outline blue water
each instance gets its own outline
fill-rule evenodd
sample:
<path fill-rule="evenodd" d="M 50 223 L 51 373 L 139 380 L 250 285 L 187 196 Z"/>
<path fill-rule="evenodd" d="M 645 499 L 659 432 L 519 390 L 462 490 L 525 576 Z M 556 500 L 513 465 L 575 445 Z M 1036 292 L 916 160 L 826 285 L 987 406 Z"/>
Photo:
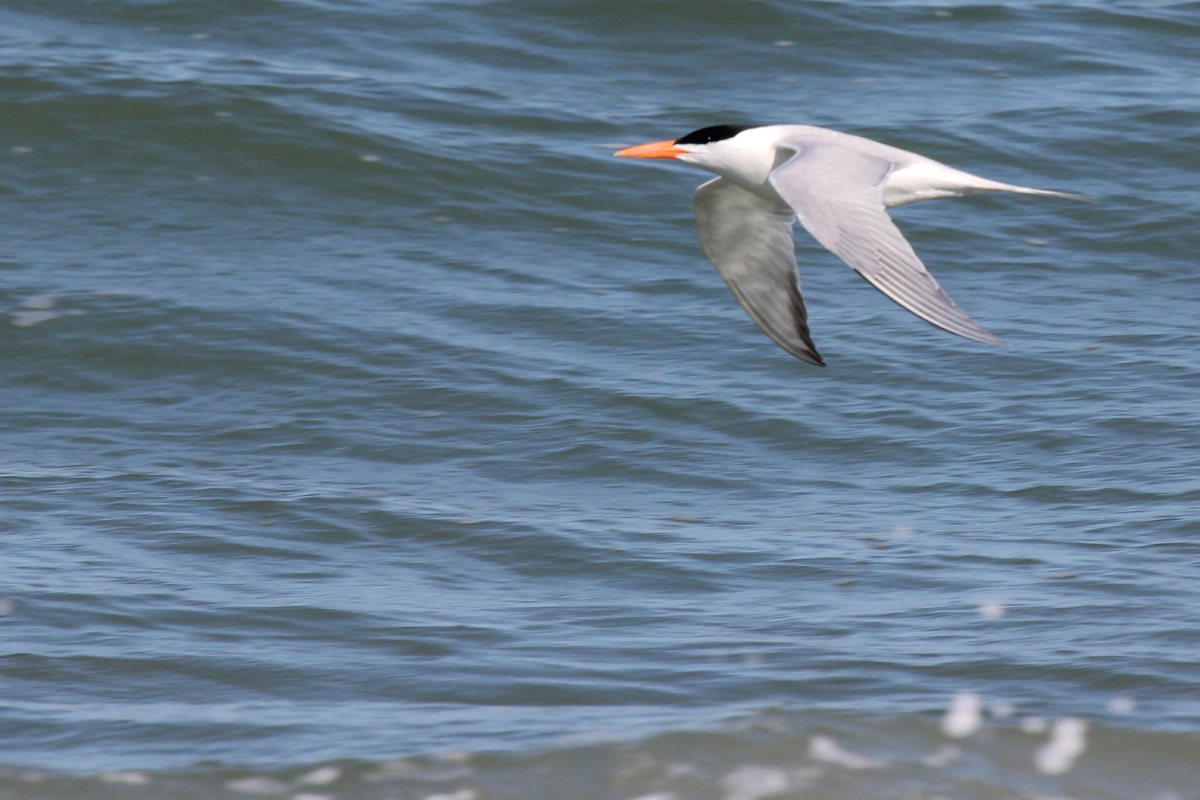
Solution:
<path fill-rule="evenodd" d="M 383 0 L 0 0 L 0 492 L 0 794 L 17 798 L 263 796 L 756 800 L 760 797 L 1200 798 L 1200 377 L 1199 282 L 1200 4 L 1109 2 L 967 4 L 590 0 L 390 3 Z M 941 284 L 969 314 L 1012 346 L 982 346 L 939 332 L 892 304 L 799 230 L 796 249 L 822 370 L 789 357 L 755 328 L 700 252 L 689 195 L 708 175 L 680 164 L 612 159 L 615 149 L 718 123 L 804 122 L 864 135 L 996 180 L 1086 194 L 1095 202 L 990 195 L 895 209 L 895 219 Z M 1087 722 L 1087 748 L 1062 775 L 1038 771 L 1036 754 L 1062 716 Z M 941 715 L 963 691 L 982 697 L 983 726 L 961 741 L 944 733 Z"/>

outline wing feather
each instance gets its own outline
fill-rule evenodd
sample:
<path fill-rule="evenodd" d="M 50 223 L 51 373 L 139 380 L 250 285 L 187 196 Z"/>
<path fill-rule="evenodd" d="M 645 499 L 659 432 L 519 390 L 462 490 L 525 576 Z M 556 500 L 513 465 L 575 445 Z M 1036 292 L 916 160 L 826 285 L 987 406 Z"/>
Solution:
<path fill-rule="evenodd" d="M 785 205 L 758 197 L 723 178 L 717 178 L 702 185 L 695 193 L 694 206 L 702 247 L 747 313 L 769 337 L 789 353 L 809 363 L 825 366 L 810 336 L 806 310 L 800 291 L 792 235 L 794 212 Z"/>
<path fill-rule="evenodd" d="M 962 337 L 986 343 L 1003 344 L 1003 340 L 981 327 L 959 308 L 933 278 L 885 210 L 881 190 L 894 164 L 883 156 L 867 154 L 839 143 L 795 141 L 792 156 L 770 172 L 769 183 L 795 212 L 802 225 L 816 239 L 892 300 L 935 326 Z"/>

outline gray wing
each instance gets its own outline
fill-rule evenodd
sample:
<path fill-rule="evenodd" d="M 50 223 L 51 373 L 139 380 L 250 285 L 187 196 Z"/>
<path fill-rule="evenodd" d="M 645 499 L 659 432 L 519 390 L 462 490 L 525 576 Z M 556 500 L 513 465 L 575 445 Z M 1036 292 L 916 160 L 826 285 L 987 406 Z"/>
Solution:
<path fill-rule="evenodd" d="M 891 160 L 833 143 L 796 143 L 794 155 L 772 171 L 768 181 L 787 202 L 811 235 L 892 300 L 928 322 L 951 333 L 984 343 L 1003 344 L 1002 340 L 976 323 L 952 301 L 930 274 L 886 212 L 881 189 L 893 166 Z"/>
<path fill-rule="evenodd" d="M 758 326 L 774 341 L 791 354 L 809 363 L 825 366 L 810 337 L 806 310 L 800 293 L 792 235 L 794 213 L 785 205 L 760 198 L 720 177 L 702 185 L 695 193 L 694 206 L 702 247 L 739 302 Z"/>

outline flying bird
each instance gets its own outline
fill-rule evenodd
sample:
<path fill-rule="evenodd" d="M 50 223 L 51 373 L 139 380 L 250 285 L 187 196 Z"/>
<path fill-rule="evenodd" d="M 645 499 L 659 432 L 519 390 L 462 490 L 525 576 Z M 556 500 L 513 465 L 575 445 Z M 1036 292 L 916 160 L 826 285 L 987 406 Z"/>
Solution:
<path fill-rule="evenodd" d="M 630 147 L 614 154 L 623 157 L 676 159 L 719 175 L 699 187 L 694 196 L 694 210 L 704 251 L 754 322 L 785 351 L 810 364 L 825 366 L 811 338 L 801 294 L 791 230 L 796 219 L 819 242 L 895 302 L 926 321 L 953 334 L 984 343 L 1003 344 L 1002 340 L 972 320 L 939 286 L 885 210 L 889 208 L 926 200 L 995 191 L 1086 200 L 1074 194 L 1022 187 L 978 177 L 917 154 L 854 135 L 808 125 L 716 125 L 695 130 L 681 138 Z"/>

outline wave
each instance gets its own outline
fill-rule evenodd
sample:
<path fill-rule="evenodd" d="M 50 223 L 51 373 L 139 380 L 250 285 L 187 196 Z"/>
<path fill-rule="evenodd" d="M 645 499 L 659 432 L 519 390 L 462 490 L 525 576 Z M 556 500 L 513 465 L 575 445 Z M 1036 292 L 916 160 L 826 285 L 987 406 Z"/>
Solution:
<path fill-rule="evenodd" d="M 764 708 L 708 728 L 675 731 L 633 738 L 615 732 L 599 733 L 520 752 L 450 751 L 382 760 L 343 759 L 263 769 L 212 763 L 179 769 L 102 771 L 75 775 L 10 766 L 0 773 L 0 791 L 13 798 L 103 798 L 284 797 L 300 800 L 403 798 L 415 800 L 486 800 L 506 798 L 555 798 L 559 800 L 757 800 L 768 797 L 885 799 L 946 797 L 1024 799 L 1055 797 L 1154 800 L 1193 797 L 1200 771 L 1194 756 L 1200 749 L 1198 734 L 1088 724 L 1078 719 L 1011 718 L 1012 709 L 996 704 L 986 725 L 964 727 L 933 715 L 907 714 L 871 717 Z"/>

